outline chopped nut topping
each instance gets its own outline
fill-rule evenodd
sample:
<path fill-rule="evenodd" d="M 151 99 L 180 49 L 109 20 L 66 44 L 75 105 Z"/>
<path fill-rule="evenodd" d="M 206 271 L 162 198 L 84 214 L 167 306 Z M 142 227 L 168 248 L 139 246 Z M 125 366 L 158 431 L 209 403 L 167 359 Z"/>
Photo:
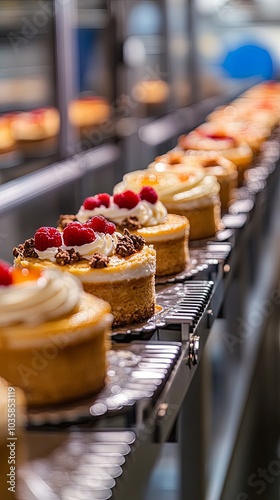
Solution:
<path fill-rule="evenodd" d="M 62 249 L 60 247 L 55 255 L 56 263 L 59 265 L 63 266 L 70 263 L 70 256 L 68 251 Z"/>
<path fill-rule="evenodd" d="M 97 253 L 95 253 L 89 262 L 91 268 L 103 268 L 108 266 L 109 262 L 109 257 L 103 256 L 101 254 Z"/>
<path fill-rule="evenodd" d="M 67 264 L 72 264 L 81 260 L 82 260 L 83 257 L 77 252 L 72 248 L 68 250 L 63 250 L 60 247 L 55 255 L 56 263 L 59 265 L 63 266 Z"/>
<path fill-rule="evenodd" d="M 117 230 L 118 228 L 121 232 L 123 229 L 124 228 L 126 228 L 131 231 L 139 229 L 142 227 L 138 220 L 137 216 L 130 216 L 125 219 L 119 224 L 118 225 Z"/>
<path fill-rule="evenodd" d="M 14 257 L 27 258 L 38 258 L 38 255 L 35 250 L 35 245 L 34 238 L 30 238 L 23 243 L 25 244 L 21 244 L 13 249 L 13 255 Z"/>
<path fill-rule="evenodd" d="M 57 223 L 57 227 L 62 230 L 67 226 L 70 222 L 77 221 L 77 219 L 75 215 L 67 214 L 63 215 L 60 215 L 59 219 Z"/>
<path fill-rule="evenodd" d="M 116 254 L 117 254 L 122 257 L 126 257 L 133 254 L 142 249 L 145 243 L 145 239 L 140 236 L 134 234 L 130 234 L 128 230 L 125 228 L 123 232 L 123 235 L 118 237 L 118 242 L 116 248 Z"/>

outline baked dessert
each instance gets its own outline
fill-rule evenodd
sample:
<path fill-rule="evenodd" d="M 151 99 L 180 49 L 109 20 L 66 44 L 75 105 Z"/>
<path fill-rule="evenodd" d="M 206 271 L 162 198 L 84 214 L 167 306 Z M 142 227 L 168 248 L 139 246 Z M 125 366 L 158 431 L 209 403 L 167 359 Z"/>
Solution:
<path fill-rule="evenodd" d="M 104 216 L 108 220 L 116 224 L 118 231 L 123 232 L 124 228 L 128 229 L 132 233 L 144 238 L 146 243 L 153 246 L 156 251 L 156 276 L 162 276 L 174 274 L 184 270 L 189 259 L 188 243 L 189 229 L 189 221 L 184 217 L 167 213 L 165 206 L 158 200 L 158 196 L 155 190 L 150 186 L 144 186 L 139 193 L 129 190 L 111 196 L 105 192 L 85 199 L 77 214 L 71 218 L 83 223 L 94 217 Z M 63 229 L 69 220 L 69 216 L 60 216 L 59 226 Z"/>
<path fill-rule="evenodd" d="M 106 361 L 105 354 L 107 337 L 112 321 L 111 309 L 108 303 L 83 292 L 80 281 L 68 273 L 64 273 L 57 269 L 29 265 L 25 268 L 23 260 L 19 269 L 10 268 L 2 263 L 0 269 L 0 311 L 0 375 L 7 379 L 10 383 L 23 389 L 30 406 L 60 403 L 100 391 L 105 384 L 106 370 Z"/>
<path fill-rule="evenodd" d="M 87 127 L 91 127 L 96 126 L 107 120 L 110 116 L 111 113 L 109 104 L 103 97 L 95 96 L 88 96 L 84 97 L 81 97 L 72 101 L 69 105 L 69 111 L 68 111 L 70 123 L 75 127 L 82 130 Z"/>
<path fill-rule="evenodd" d="M 7 381 L 0 377 L 0 496 L 1 500 L 13 500 L 19 497 L 16 495 L 17 487 L 17 470 L 19 465 L 23 458 L 24 452 L 24 448 L 23 437 L 25 424 L 26 410 L 26 402 L 24 394 L 22 390 L 16 387 L 10 385 Z"/>
<path fill-rule="evenodd" d="M 10 123 L 8 118 L 4 116 L 0 116 L 0 155 L 14 151 L 16 148 L 16 142 L 15 138 L 11 129 Z"/>
<path fill-rule="evenodd" d="M 55 153 L 58 146 L 58 135 L 60 127 L 60 117 L 57 109 L 52 107 L 48 107 L 44 108 L 40 108 L 29 111 L 16 113 L 11 116 L 11 128 L 20 149 L 28 156 L 43 156 Z"/>
<path fill-rule="evenodd" d="M 62 233 L 56 228 L 43 227 L 38 229 L 33 238 L 29 239 L 25 243 L 14 249 L 15 263 L 16 267 L 24 267 L 35 270 L 50 269 L 59 269 L 69 272 L 81 281 L 85 291 L 110 303 L 114 320 L 114 326 L 145 320 L 153 314 L 155 309 L 155 278 L 156 258 L 155 251 L 152 246 L 147 246 L 140 236 L 134 235 L 125 230 L 123 235 L 116 232 L 114 224 L 107 222 L 103 217 L 102 226 L 99 220 L 92 218 L 86 223 L 72 222 L 67 225 Z"/>
<path fill-rule="evenodd" d="M 160 171 L 150 168 L 146 170 L 141 170 L 128 173 L 123 177 L 123 181 L 115 186 L 114 193 L 118 193 L 128 189 L 131 189 L 139 192 L 143 186 L 152 186 L 157 192 L 159 199 L 166 207 L 168 213 L 180 215 L 185 217 L 189 220 L 190 226 L 189 240 L 194 240 L 211 237 L 221 228 L 221 214 L 219 193 L 220 187 L 215 177 L 210 175 L 206 175 L 202 168 L 192 167 L 185 167 L 184 172 L 166 171 Z"/>
<path fill-rule="evenodd" d="M 172 150 L 157 158 L 149 167 L 160 171 L 169 170 L 180 173 L 184 173 L 187 167 L 203 168 L 206 174 L 209 174 L 215 176 L 220 186 L 220 192 L 221 208 L 225 210 L 227 209 L 229 204 L 234 198 L 234 191 L 237 187 L 237 172 L 236 165 L 229 160 L 218 153 L 211 151 L 201 151 L 189 150 L 185 152 L 181 150 Z"/>
<path fill-rule="evenodd" d="M 217 129 L 214 124 L 208 122 L 203 124 L 188 134 L 180 137 L 178 141 L 178 146 L 185 151 L 188 150 L 211 151 L 216 151 L 231 161 L 236 165 L 238 173 L 238 186 L 242 185 L 244 178 L 244 173 L 247 169 L 252 167 L 253 157 L 253 152 L 249 145 L 245 142 L 242 142 L 234 136 L 229 134 L 225 129 Z"/>
<path fill-rule="evenodd" d="M 137 102 L 145 104 L 157 104 L 165 102 L 168 98 L 170 93 L 170 89 L 168 84 L 162 80 L 144 80 L 139 82 L 133 87 L 132 92 L 134 98 Z"/>

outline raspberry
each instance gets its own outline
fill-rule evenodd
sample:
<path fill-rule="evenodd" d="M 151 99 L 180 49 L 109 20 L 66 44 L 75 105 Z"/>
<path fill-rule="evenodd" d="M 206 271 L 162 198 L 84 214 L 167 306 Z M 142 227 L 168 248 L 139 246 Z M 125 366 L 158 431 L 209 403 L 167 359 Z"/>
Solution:
<path fill-rule="evenodd" d="M 101 215 L 97 215 L 88 220 L 84 225 L 87 227 L 88 227 L 95 231 L 103 233 L 106 233 L 107 225 L 107 220 Z"/>
<path fill-rule="evenodd" d="M 12 274 L 12 267 L 7 263 L 3 261 L 0 261 L 0 286 L 7 286 L 11 285 L 13 281 Z"/>
<path fill-rule="evenodd" d="M 62 242 L 62 239 L 61 234 L 56 228 L 52 227 L 40 227 L 35 233 L 34 238 L 35 248 L 40 251 L 43 251 L 51 247 L 57 247 L 61 246 Z"/>
<path fill-rule="evenodd" d="M 83 205 L 84 209 L 89 210 L 93 210 L 93 209 L 101 206 L 101 202 L 97 196 L 92 196 L 87 198 L 86 198 L 83 203 Z"/>
<path fill-rule="evenodd" d="M 154 204 L 157 202 L 158 198 L 157 192 L 151 187 L 149 186 L 144 186 L 141 190 L 139 194 L 139 195 L 142 201 L 143 200 L 150 202 L 148 203 Z"/>
<path fill-rule="evenodd" d="M 116 205 L 120 208 L 124 208 L 124 197 L 123 193 L 118 193 L 113 196 L 113 200 Z"/>
<path fill-rule="evenodd" d="M 110 222 L 107 222 L 107 233 L 111 234 L 111 235 L 116 231 L 116 227 L 114 223 Z"/>
<path fill-rule="evenodd" d="M 105 193 L 100 193 L 102 194 L 98 194 L 97 197 L 101 203 L 101 205 L 106 206 L 104 207 L 108 208 L 110 204 L 110 198 L 111 198 L 109 194 Z"/>
<path fill-rule="evenodd" d="M 129 190 L 124 191 L 124 192 L 117 194 L 114 195 L 114 201 L 119 207 L 120 208 L 124 208 L 131 209 L 133 208 L 139 203 L 140 199 L 139 195 L 133 191 Z"/>
<path fill-rule="evenodd" d="M 67 225 L 63 232 L 64 244 L 69 247 L 78 246 L 93 242 L 96 238 L 94 231 L 89 227 L 87 227 L 79 222 L 72 222 Z"/>
<path fill-rule="evenodd" d="M 116 229 L 115 224 L 108 221 L 101 215 L 97 215 L 88 220 L 84 225 L 85 226 L 90 228 L 94 230 L 94 231 L 101 232 L 107 234 L 107 233 L 112 234 L 114 233 Z"/>

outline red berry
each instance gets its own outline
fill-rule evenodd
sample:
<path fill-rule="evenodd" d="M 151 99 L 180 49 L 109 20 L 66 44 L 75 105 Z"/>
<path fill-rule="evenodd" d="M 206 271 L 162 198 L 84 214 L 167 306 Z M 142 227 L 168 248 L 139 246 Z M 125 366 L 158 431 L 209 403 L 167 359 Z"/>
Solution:
<path fill-rule="evenodd" d="M 100 193 L 102 194 L 98 194 L 97 197 L 101 203 L 101 205 L 105 206 L 107 209 L 110 205 L 110 198 L 111 198 L 109 194 L 105 193 Z"/>
<path fill-rule="evenodd" d="M 95 231 L 105 233 L 107 228 L 107 220 L 101 215 L 97 215 L 88 220 L 84 225 L 87 227 L 88 227 Z"/>
<path fill-rule="evenodd" d="M 36 231 L 34 236 L 35 248 L 40 251 L 43 251 L 51 247 L 57 247 L 61 246 L 62 242 L 62 239 L 61 234 L 56 228 L 52 227 L 41 227 Z"/>
<path fill-rule="evenodd" d="M 141 190 L 139 194 L 139 195 L 142 201 L 143 200 L 150 202 L 148 203 L 154 204 L 156 203 L 158 199 L 158 195 L 157 193 L 152 187 L 148 186 L 144 186 Z"/>
<path fill-rule="evenodd" d="M 107 234 L 107 233 L 112 234 L 115 232 L 116 228 L 115 224 L 108 221 L 101 215 L 97 215 L 88 220 L 84 225 L 84 226 L 89 227 L 95 231 Z"/>
<path fill-rule="evenodd" d="M 92 210 L 96 208 L 101 206 L 101 202 L 97 196 L 93 196 L 86 198 L 83 203 L 84 209 L 88 210 Z"/>
<path fill-rule="evenodd" d="M 118 208 L 123 208 L 132 209 L 139 203 L 140 199 L 139 195 L 133 191 L 129 190 L 127 190 L 122 193 L 116 194 L 114 196 L 114 202 L 120 207 Z"/>
<path fill-rule="evenodd" d="M 120 208 L 125 208 L 124 196 L 123 193 L 118 193 L 113 196 L 113 200 L 116 205 Z"/>
<path fill-rule="evenodd" d="M 111 234 L 111 235 L 116 231 L 116 227 L 114 223 L 110 222 L 107 222 L 107 233 Z"/>
<path fill-rule="evenodd" d="M 69 247 L 78 246 L 93 242 L 96 238 L 94 231 L 89 227 L 87 227 L 79 222 L 72 222 L 67 225 L 63 231 L 64 244 Z"/>
<path fill-rule="evenodd" d="M 11 285 L 13 281 L 12 274 L 12 266 L 7 263 L 3 261 L 0 261 L 0 286 L 7 286 Z"/>

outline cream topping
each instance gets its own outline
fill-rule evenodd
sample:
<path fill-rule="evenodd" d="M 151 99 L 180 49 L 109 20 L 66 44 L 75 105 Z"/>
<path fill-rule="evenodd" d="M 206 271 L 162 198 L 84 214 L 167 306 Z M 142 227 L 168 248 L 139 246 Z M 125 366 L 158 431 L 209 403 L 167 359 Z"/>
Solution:
<path fill-rule="evenodd" d="M 135 207 L 131 209 L 121 208 L 113 202 L 113 198 L 111 198 L 110 206 L 107 208 L 103 206 L 91 210 L 87 210 L 82 206 L 81 206 L 77 215 L 76 216 L 79 222 L 85 223 L 90 218 L 96 215 L 102 215 L 107 219 L 117 224 L 121 224 L 126 219 L 133 216 L 137 217 L 139 223 L 143 226 L 153 226 L 164 222 L 167 216 L 167 211 L 163 204 L 158 200 L 154 205 L 145 200 L 140 201 Z"/>
<path fill-rule="evenodd" d="M 115 232 L 113 235 L 101 233 L 96 233 L 96 238 L 93 242 L 78 246 L 69 247 L 63 244 L 60 248 L 68 251 L 71 247 L 77 252 L 85 259 L 90 260 L 95 253 L 99 253 L 103 256 L 111 256 L 115 251 L 116 246 L 118 242 L 117 236 L 120 236 L 120 233 Z M 56 262 L 55 256 L 58 250 L 58 247 L 51 247 L 43 251 L 40 251 L 35 248 L 37 254 L 40 260 L 49 260 L 53 262 Z"/>
<path fill-rule="evenodd" d="M 78 305 L 82 288 L 80 282 L 73 276 L 55 269 L 48 269 L 43 272 L 41 277 L 34 281 L 27 281 L 5 287 L 0 287 L 0 326 L 7 326 L 19 323 L 32 325 L 55 319 L 72 312 Z"/>
<path fill-rule="evenodd" d="M 172 201 L 192 200 L 204 197 L 215 195 L 219 192 L 220 188 L 215 176 L 206 175 L 203 168 L 199 168 L 185 167 L 183 173 L 166 171 L 167 172 L 158 172 L 152 169 L 132 172 L 124 176 L 123 181 L 114 188 L 114 192 L 120 192 L 126 189 L 132 189 L 136 186 L 140 188 L 150 181 L 157 192 L 161 201 L 164 203 Z"/>

